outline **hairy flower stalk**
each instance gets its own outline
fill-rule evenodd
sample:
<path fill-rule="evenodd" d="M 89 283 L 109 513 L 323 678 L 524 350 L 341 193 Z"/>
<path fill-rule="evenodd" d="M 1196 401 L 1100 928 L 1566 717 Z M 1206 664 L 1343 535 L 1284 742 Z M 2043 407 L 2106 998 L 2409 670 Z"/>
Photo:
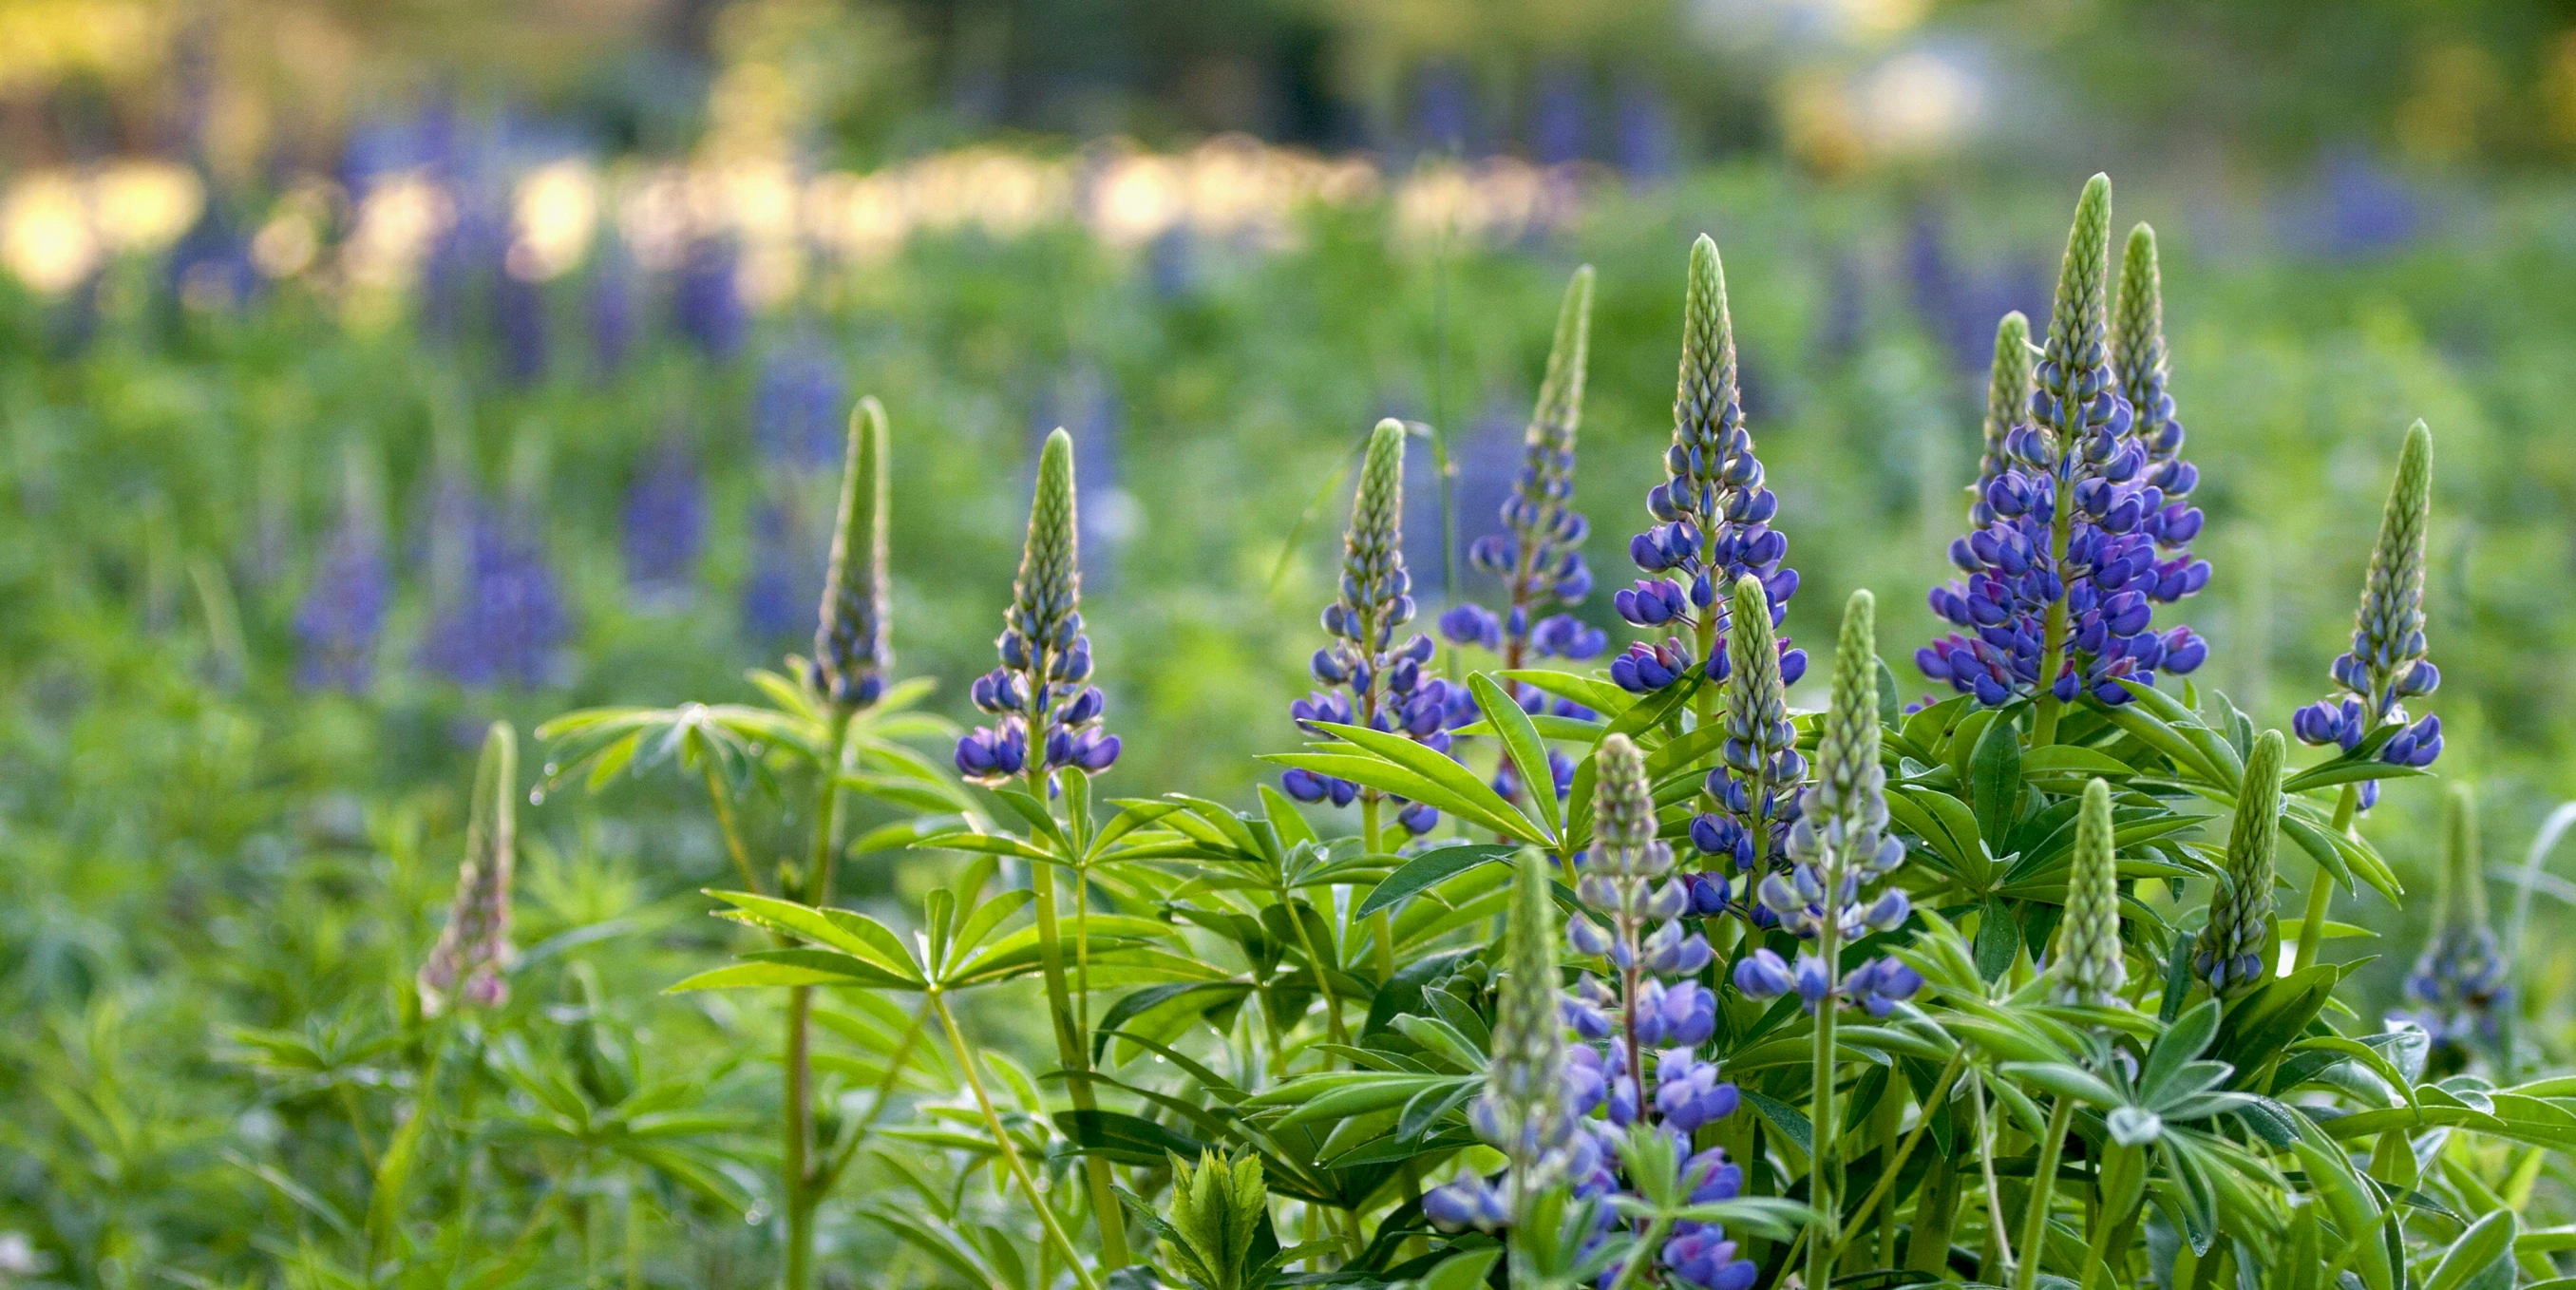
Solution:
<path fill-rule="evenodd" d="M 1672 637 L 1658 645 L 1636 642 L 1610 668 L 1613 681 L 1635 693 L 1658 690 L 1699 665 L 1713 681 L 1725 681 L 1730 663 L 1725 644 L 1727 606 L 1720 597 L 1742 577 L 1756 577 L 1768 591 L 1771 624 L 1776 628 L 1799 584 L 1797 571 L 1784 566 L 1787 536 L 1770 526 L 1779 504 L 1769 488 L 1741 407 L 1737 362 L 1720 259 L 1713 242 L 1702 235 L 1692 246 L 1672 442 L 1665 455 L 1666 482 L 1649 491 L 1648 510 L 1655 523 L 1630 541 L 1631 560 L 1648 576 L 1616 594 L 1614 604 L 1623 620 L 1642 628 L 1682 627 L 1695 633 L 1692 649 Z M 1807 658 L 1781 641 L 1779 667 L 1791 685 L 1803 674 Z M 1714 687 L 1700 694 L 1702 720 L 1715 717 Z"/>
<path fill-rule="evenodd" d="M 2127 977 L 2120 928 L 2113 813 L 2109 785 L 2099 778 L 2088 781 L 2079 809 L 2067 897 L 2052 950 L 2053 996 L 2060 1004 L 2100 1007 L 2117 1006 Z"/>
<path fill-rule="evenodd" d="M 2305 745 L 2336 747 L 2348 755 L 2385 729 L 2375 757 L 2389 766 L 2419 768 L 2433 764 L 2444 747 L 2439 716 L 2430 714 L 2410 722 L 2404 700 L 2434 693 L 2440 682 L 2439 669 L 2428 659 L 2423 604 L 2430 522 L 2432 463 L 2430 429 L 2419 419 L 2407 431 L 2370 560 L 2350 650 L 2336 659 L 2330 673 L 2341 694 L 2295 711 L 2291 729 Z M 2331 902 L 2332 876 L 2320 867 L 2310 891 L 2294 962 L 2301 968 L 2314 962 Z M 2356 814 L 2377 804 L 2380 782 L 2375 779 L 2345 785 L 2332 824 L 2337 833 L 2349 829 Z"/>
<path fill-rule="evenodd" d="M 1576 270 L 1565 292 L 1545 373 L 1525 436 L 1523 462 L 1499 514 L 1505 531 L 1480 537 L 1468 547 L 1471 565 L 1504 581 L 1507 601 L 1502 614 L 1469 600 L 1441 615 L 1438 628 L 1456 646 L 1476 645 L 1499 652 L 1507 669 L 1520 668 L 1531 654 L 1581 661 L 1597 656 L 1606 645 L 1605 634 L 1558 610 L 1581 603 L 1593 586 L 1593 575 L 1578 551 L 1588 533 L 1588 520 L 1572 508 L 1573 478 L 1588 351 L 1588 333 L 1594 274 L 1589 265 Z"/>
<path fill-rule="evenodd" d="M 1323 612 L 1322 625 L 1332 641 L 1312 655 L 1309 672 L 1321 689 L 1291 703 L 1291 714 L 1300 726 L 1314 732 L 1318 723 L 1353 724 L 1402 734 L 1445 753 L 1449 750 L 1453 710 L 1463 705 L 1464 693 L 1444 679 L 1425 674 L 1436 648 L 1430 636 L 1415 632 L 1398 645 L 1396 632 L 1415 617 L 1416 607 L 1402 552 L 1402 505 L 1405 432 L 1402 423 L 1390 418 L 1378 422 L 1369 441 L 1346 535 L 1339 595 Z M 1301 769 L 1290 769 L 1281 778 L 1286 793 L 1302 802 L 1363 803 L 1363 834 L 1371 851 L 1380 849 L 1378 791 Z M 1396 821 L 1414 836 L 1426 833 L 1437 824 L 1438 812 L 1426 804 L 1399 800 Z"/>
<path fill-rule="evenodd" d="M 2467 784 L 2454 784 L 2443 799 L 2443 841 L 2434 935 L 2403 984 L 2409 1009 L 2392 1015 L 2416 1022 L 2429 1032 L 2437 1044 L 2458 1048 L 2496 1039 L 2498 1013 L 2513 997 L 2507 967 L 2488 919 L 2473 793 Z"/>
<path fill-rule="evenodd" d="M 2241 994 L 2269 977 L 2272 965 L 2266 949 L 2273 930 L 2275 865 L 2285 740 L 2278 730 L 2264 731 L 2247 757 L 2230 835 L 2225 872 L 2208 911 L 2208 920 L 2195 941 L 2192 963 L 2193 976 L 2218 996 Z"/>
<path fill-rule="evenodd" d="M 889 509 L 886 416 L 876 398 L 863 398 L 850 417 L 845 464 L 834 535 L 807 680 L 812 691 L 839 708 L 853 711 L 874 704 L 882 694 L 891 657 L 888 641 L 887 534 Z"/>
<path fill-rule="evenodd" d="M 1033 798 L 1048 801 L 1063 770 L 1092 776 L 1108 769 L 1120 752 L 1120 740 L 1100 727 L 1106 699 L 1089 683 L 1094 661 L 1080 611 L 1077 504 L 1071 435 L 1060 427 L 1049 436 L 1042 451 L 1021 563 L 997 648 L 1001 666 L 976 680 L 969 693 L 978 708 L 999 718 L 994 726 L 977 728 L 958 741 L 955 767 L 970 780 L 997 785 L 1019 776 Z M 1098 1106 L 1089 1069 L 1089 1040 L 1075 1011 L 1066 973 L 1053 865 L 1030 865 L 1041 965 L 1059 1053 L 1076 1109 L 1089 1112 Z M 1124 1230 L 1105 1158 L 1086 1158 L 1092 1205 L 1108 1269 L 1127 1262 Z"/>
<path fill-rule="evenodd" d="M 2120 335 L 2109 336 L 2107 267 L 2110 190 L 2106 177 L 2095 176 L 2078 202 L 2044 350 L 2033 373 L 2028 418 L 2003 436 L 2008 464 L 1985 485 L 1970 534 L 1953 543 L 1949 554 L 1966 579 L 1932 590 L 1931 607 L 1957 629 L 1915 653 L 1922 672 L 1990 706 L 2035 698 L 2034 743 L 2053 743 L 2061 709 L 2083 695 L 2112 706 L 2131 698 L 2123 683 L 2152 684 L 2158 670 L 2187 674 L 2206 658 L 2206 646 L 2186 627 L 2153 631 L 2153 606 L 2194 594 L 2206 584 L 2210 567 L 2187 550 L 2203 519 L 2187 500 L 2198 473 L 2178 456 L 2183 436 L 2167 398 L 2152 235 L 2133 237 L 2123 267 Z M 2019 355 L 1998 353 L 1994 387 L 2010 384 Z M 2144 415 L 2133 411 L 2128 392 L 2155 400 Z M 2136 370 L 2114 373 L 2116 349 Z"/>
<path fill-rule="evenodd" d="M 417 974 L 417 985 L 424 1013 L 437 1016 L 453 1003 L 475 1008 L 496 1007 L 508 998 L 503 974 L 515 955 L 509 937 L 515 849 L 515 733 L 507 722 L 491 724 L 480 756 L 469 810 L 466 850 L 449 919 L 431 953 Z"/>

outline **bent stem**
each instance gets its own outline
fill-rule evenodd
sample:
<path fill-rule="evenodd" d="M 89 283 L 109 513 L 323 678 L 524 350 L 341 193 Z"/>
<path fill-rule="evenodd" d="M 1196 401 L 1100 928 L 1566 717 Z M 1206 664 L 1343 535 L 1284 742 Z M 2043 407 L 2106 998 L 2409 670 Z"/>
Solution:
<path fill-rule="evenodd" d="M 1982 1080 L 1971 1082 L 1971 1093 L 1979 1146 L 1979 1163 L 1986 1195 L 1988 1241 L 1994 1247 L 1999 1268 L 2008 1269 L 2014 1266 L 2015 1258 L 2001 1206 L 2001 1192 L 1993 1164 L 1993 1138 L 1982 1088 Z M 1994 1274 L 1997 1268 L 1984 1268 L 1985 1273 Z"/>
<path fill-rule="evenodd" d="M 1008 1171 L 1036 1212 L 1048 1241 L 1069 1268 L 1082 1290 L 1097 1290 L 1097 1285 L 1028 1171 L 1014 1143 L 1000 1121 L 982 1077 L 974 1052 L 970 1049 L 947 1004 L 943 992 L 935 988 L 926 994 L 975 1098 L 985 1124 Z M 1113 1225 L 1103 1221 L 1104 1232 Z"/>
<path fill-rule="evenodd" d="M 822 1175 L 826 1186 L 840 1177 L 883 1115 L 899 1081 L 926 1028 L 931 1012 L 931 1003 L 926 997 L 921 1006 L 916 1009 L 906 1031 L 888 1060 L 885 1071 L 874 1090 L 870 1108 Z"/>
<path fill-rule="evenodd" d="M 2037 1161 L 2023 1232 L 2022 1247 L 2023 1258 L 2016 1271 L 2015 1290 L 2033 1290 L 2045 1243 L 2048 1213 L 2051 1208 L 2063 1143 L 2072 1115 L 2072 1099 L 2062 1096 L 2055 1099 Z"/>
<path fill-rule="evenodd" d="M 2303 970 L 2315 964 L 2333 892 L 2333 874 L 2319 862 L 2308 898 L 2295 953 L 2293 971 Z M 2333 835 L 2339 837 L 2349 832 L 2358 809 L 2359 784 L 2346 784 L 2342 790 L 2331 826 Z"/>

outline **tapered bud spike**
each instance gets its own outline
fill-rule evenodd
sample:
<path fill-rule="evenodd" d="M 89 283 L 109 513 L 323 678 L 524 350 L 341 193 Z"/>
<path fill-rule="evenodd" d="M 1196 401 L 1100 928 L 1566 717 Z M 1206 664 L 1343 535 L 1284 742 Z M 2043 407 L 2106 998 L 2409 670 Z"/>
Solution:
<path fill-rule="evenodd" d="M 2444 885 L 2440 895 L 2437 923 L 2445 927 L 2486 927 L 2488 919 L 2485 879 L 2481 870 L 2478 825 L 2474 794 L 2468 783 L 2454 782 L 2444 796 L 2442 816 L 2443 831 L 2442 850 Z"/>
<path fill-rule="evenodd" d="M 1655 839 L 1656 821 L 1652 790 L 1641 749 L 1626 735 L 1615 732 L 1604 737 L 1597 752 L 1595 813 L 1597 845 L 1607 852 L 1626 855 L 1639 851 Z"/>
<path fill-rule="evenodd" d="M 1749 575 L 1739 578 L 1732 588 L 1727 647 L 1733 684 L 1729 687 L 1730 707 L 1736 707 L 1738 696 L 1753 709 L 1777 717 L 1770 709 L 1785 709 L 1785 698 L 1768 598 L 1759 579 Z"/>
<path fill-rule="evenodd" d="M 2196 939 L 2193 966 L 2196 977 L 2218 995 L 2236 995 L 2268 978 L 2272 967 L 2268 952 L 2275 905 L 2275 858 L 2285 741 L 2279 731 L 2264 731 L 2247 758 L 2229 839 L 2225 877 L 2210 906 L 2208 921 Z"/>
<path fill-rule="evenodd" d="M 1590 264 L 1577 268 L 1566 288 L 1544 376 L 1526 438 L 1529 446 L 1569 454 L 1575 449 L 1588 362 L 1588 336 L 1595 275 Z"/>
<path fill-rule="evenodd" d="M 1820 783 L 1831 785 L 1838 800 L 1868 795 L 1877 789 L 1870 781 L 1872 771 L 1881 772 L 1877 783 L 1883 785 L 1883 769 L 1880 765 L 1881 732 L 1878 718 L 1877 659 L 1874 629 L 1874 595 L 1862 588 L 1849 597 L 1836 646 L 1832 690 L 1818 746 L 1817 775 Z"/>
<path fill-rule="evenodd" d="M 2423 656 L 2425 619 L 2423 605 L 2429 535 L 2432 469 L 2430 432 L 2420 419 L 2407 432 L 2366 577 L 2353 639 L 2354 653 L 2368 678 L 2371 699 L 2383 717 L 2394 704 L 2396 686 Z"/>
<path fill-rule="evenodd" d="M 1551 872 L 1545 857 L 1535 849 L 1524 849 L 1518 858 L 1504 948 L 1506 975 L 1498 993 L 1486 1087 L 1473 1116 L 1481 1134 L 1512 1161 L 1515 1186 L 1526 1196 L 1550 1186 L 1574 1124 L 1566 1083 L 1567 1056 L 1557 955 L 1558 935 Z"/>
<path fill-rule="evenodd" d="M 1692 245 L 1688 274 L 1683 345 L 1674 410 L 1674 445 L 1695 463 L 1684 477 L 1695 494 L 1713 491 L 1722 462 L 1724 437 L 1741 418 L 1736 355 L 1721 260 L 1714 242 L 1703 234 Z M 1704 515 L 1711 508 L 1704 505 L 1694 508 Z"/>
<path fill-rule="evenodd" d="M 1022 559 L 1014 590 L 1013 625 L 1031 641 L 1043 644 L 1053 641 L 1056 628 L 1078 611 L 1079 587 L 1077 507 L 1071 436 L 1060 426 L 1047 437 L 1042 452 Z"/>
<path fill-rule="evenodd" d="M 2151 415 L 2164 381 L 2167 358 L 2162 322 L 2160 279 L 2155 236 L 2151 227 L 2142 223 L 2131 229 L 2121 264 L 2117 304 L 2111 332 L 2111 359 L 2124 396 L 2142 417 Z"/>
<path fill-rule="evenodd" d="M 884 671 L 892 664 L 888 641 L 887 536 L 889 507 L 886 418 L 882 407 L 874 397 L 863 398 L 851 415 L 835 530 L 821 605 L 810 679 L 819 694 L 844 709 L 871 704 L 882 690 Z"/>
<path fill-rule="evenodd" d="M 1982 500 L 1988 486 L 2010 466 L 2004 442 L 2011 431 L 2028 419 L 2033 382 L 2033 357 L 2028 320 L 2019 310 L 2005 313 L 1997 329 L 1983 429 L 1983 447 L 1975 496 Z"/>
<path fill-rule="evenodd" d="M 2127 979 L 2120 930 L 2114 827 L 2110 789 L 2105 781 L 2093 778 L 2086 787 L 2077 818 L 2077 830 L 2064 913 L 2057 931 L 2052 957 L 2057 983 L 2054 994 L 2060 1003 L 2108 1007 L 2120 1003 L 2119 993 Z"/>
<path fill-rule="evenodd" d="M 466 849 L 449 921 L 416 979 L 424 1012 L 435 1015 L 456 1001 L 469 1006 L 495 1006 L 506 999 L 507 988 L 501 974 L 514 956 L 509 939 L 515 850 L 515 733 L 507 722 L 494 722 L 489 728 L 479 761 L 469 810 Z"/>

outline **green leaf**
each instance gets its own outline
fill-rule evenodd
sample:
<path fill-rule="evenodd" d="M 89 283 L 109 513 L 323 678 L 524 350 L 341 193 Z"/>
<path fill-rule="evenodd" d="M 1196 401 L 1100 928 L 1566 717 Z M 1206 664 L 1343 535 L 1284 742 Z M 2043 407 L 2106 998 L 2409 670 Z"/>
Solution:
<path fill-rule="evenodd" d="M 1481 1290 L 1504 1251 L 1500 1244 L 1482 1248 L 1465 1250 L 1449 1255 L 1422 1277 L 1420 1283 L 1421 1290 Z"/>
<path fill-rule="evenodd" d="M 1983 904 L 1974 944 L 1975 963 L 1980 976 L 1990 985 L 2000 980 L 2011 967 L 2023 939 L 2022 930 L 2009 903 L 1999 896 L 1989 896 Z"/>
<path fill-rule="evenodd" d="M 1539 820 L 1552 840 L 1563 833 L 1563 820 L 1544 741 L 1519 703 L 1490 678 L 1478 672 L 1468 677 L 1469 690 L 1488 725 L 1495 730 L 1524 788 L 1523 797 L 1537 808 Z"/>
<path fill-rule="evenodd" d="M 1989 721 L 1970 756 L 1968 780 L 1980 835 L 1988 842 L 1990 851 L 2001 853 L 2017 815 L 2023 776 L 2019 732 L 2006 720 Z"/>
<path fill-rule="evenodd" d="M 1519 848 L 1508 844 L 1455 844 L 1428 851 L 1410 859 L 1373 888 L 1352 914 L 1355 919 L 1363 919 L 1379 910 L 1390 907 L 1457 874 L 1480 865 L 1509 859 Z"/>
<path fill-rule="evenodd" d="M 1780 1134 L 1794 1144 L 1803 1153 L 1813 1154 L 1813 1127 L 1806 1115 L 1795 1107 L 1772 1097 L 1749 1089 L 1740 1089 L 1742 1103 L 1751 1107 Z"/>

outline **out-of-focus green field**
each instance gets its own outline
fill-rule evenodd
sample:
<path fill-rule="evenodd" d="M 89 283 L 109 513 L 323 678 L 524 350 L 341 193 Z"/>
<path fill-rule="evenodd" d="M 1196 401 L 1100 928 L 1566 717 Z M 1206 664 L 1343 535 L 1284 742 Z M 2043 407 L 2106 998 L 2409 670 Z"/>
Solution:
<path fill-rule="evenodd" d="M 152 264 L 111 268 L 87 346 L 66 345 L 63 303 L 0 297 L 0 1014 L 26 1019 L 1 1041 L 0 1226 L 97 1257 L 71 1284 L 146 1284 L 145 1268 L 225 1279 L 294 1263 L 297 1199 L 256 1172 L 304 1179 L 340 1132 L 337 1086 L 258 1068 L 231 1027 L 364 1032 L 433 938 L 460 842 L 461 787 L 483 721 L 534 723 L 574 706 L 745 697 L 742 674 L 806 643 L 744 626 L 760 510 L 785 508 L 793 586 L 815 581 L 835 467 L 763 455 L 756 408 L 766 354 L 803 343 L 892 416 L 897 672 L 941 678 L 932 708 L 963 719 L 965 682 L 990 666 L 1040 431 L 1063 421 L 1082 442 L 1088 618 L 1123 757 L 1103 791 L 1179 788 L 1239 801 L 1283 746 L 1328 587 L 1353 449 L 1381 414 L 1434 424 L 1410 457 L 1409 548 L 1426 603 L 1442 599 L 1436 455 L 1454 460 L 1461 540 L 1484 531 L 1513 463 L 1564 274 L 1586 261 L 1601 273 L 1577 488 L 1604 588 L 1586 613 L 1627 640 L 1607 604 L 1667 435 L 1687 242 L 1705 230 L 1724 252 L 1752 419 L 1805 583 L 1785 630 L 1813 642 L 1850 587 L 1878 591 L 1890 664 L 1906 682 L 1975 460 L 1981 379 L 1954 344 L 2007 306 L 2042 312 L 2070 181 L 1938 206 L 1952 292 L 1928 288 L 1918 208 L 1892 191 L 1822 190 L 1760 169 L 1707 174 L 1645 195 L 1598 194 L 1575 232 L 1508 247 L 1395 245 L 1379 209 L 1316 215 L 1286 251 L 1201 243 L 1116 253 L 1071 230 L 917 240 L 893 260 L 832 279 L 809 306 L 759 319 L 740 358 L 715 364 L 667 336 L 656 296 L 638 297 L 646 338 L 612 377 L 593 372 L 582 277 L 548 284 L 550 373 L 524 389 L 502 378 L 505 343 L 473 302 L 454 341 L 345 328 L 291 284 L 234 313 L 175 305 Z M 2421 416 L 2438 445 L 2430 621 L 2451 774 L 2483 785 L 2491 862 L 2515 860 L 2542 813 L 2576 791 L 2576 197 L 2544 190 L 2455 199 L 2405 244 L 2339 257 L 2257 218 L 2142 182 L 2122 189 L 2116 227 L 2146 218 L 2160 229 L 2176 389 L 2211 523 L 2197 545 L 2217 574 L 2179 613 L 2213 642 L 2199 675 L 2271 726 L 2319 695 L 2344 637 L 2400 433 Z M 654 997 L 725 939 L 693 893 L 725 867 L 700 797 L 650 779 L 551 796 L 529 812 L 521 945 L 580 928 L 526 993 L 555 1002 L 571 1035 L 580 973 L 595 974 L 663 1071 L 766 1097 L 729 1006 Z M 428 669 L 441 481 L 468 483 L 542 542 L 569 629 L 542 685 L 467 688 Z M 370 687 L 355 697 L 298 685 L 295 629 L 353 462 L 381 502 L 395 598 Z M 675 437 L 704 470 L 706 544 L 683 591 L 637 594 L 620 545 L 630 484 Z M 2428 875 L 2432 790 L 2400 782 L 2366 825 L 2404 874 Z M 697 1285 L 757 1281 L 740 1222 L 676 1214 Z M 2371 978 L 2388 997 L 2428 909 L 2363 911 L 2389 937 Z M 854 867 L 861 901 L 903 884 L 906 861 L 881 855 Z M 2576 952 L 2536 934 L 2536 981 L 2576 978 Z M 798 824 L 782 815 L 750 827 L 784 847 Z"/>

